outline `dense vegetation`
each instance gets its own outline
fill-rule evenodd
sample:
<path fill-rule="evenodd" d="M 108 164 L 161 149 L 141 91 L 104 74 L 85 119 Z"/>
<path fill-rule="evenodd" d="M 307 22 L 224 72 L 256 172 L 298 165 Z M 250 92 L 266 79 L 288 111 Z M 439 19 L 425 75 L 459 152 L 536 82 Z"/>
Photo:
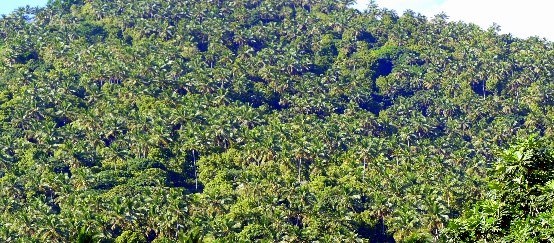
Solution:
<path fill-rule="evenodd" d="M 554 242 L 554 158 L 552 150 L 546 150 L 543 144 L 531 138 L 528 141 L 523 141 L 507 150 L 503 153 L 500 160 L 493 167 L 489 183 L 490 191 L 486 198 L 464 211 L 462 217 L 451 222 L 448 229 L 444 233 L 444 239 L 449 242 Z"/>
<path fill-rule="evenodd" d="M 350 0 L 109 0 L 51 0 L 45 9 L 23 8 L 0 18 L 0 241 L 51 242 L 90 239 L 121 242 L 144 241 L 167 242 L 178 238 L 231 241 L 382 241 L 439 240 L 443 231 L 446 238 L 470 241 L 514 236 L 495 221 L 484 231 L 473 223 L 478 214 L 494 207 L 509 216 L 514 228 L 524 233 L 522 220 L 533 220 L 543 214 L 527 214 L 536 197 L 513 209 L 508 206 L 518 199 L 551 191 L 540 183 L 529 193 L 511 194 L 502 185 L 511 181 L 496 173 L 496 192 L 488 192 L 486 172 L 496 160 L 495 155 L 518 137 L 538 134 L 548 140 L 554 133 L 554 50 L 551 42 L 536 38 L 522 39 L 499 33 L 496 25 L 484 31 L 474 24 L 448 21 L 446 14 L 429 18 L 410 11 L 400 15 L 372 4 L 363 12 L 349 8 Z M 473 213 L 463 212 L 475 202 Z M 499 161 L 521 161 L 512 156 Z M 530 227 L 539 227 L 540 222 L 534 220 Z M 532 207 L 553 205 L 551 201 Z M 536 240 L 543 236 L 533 232 Z"/>

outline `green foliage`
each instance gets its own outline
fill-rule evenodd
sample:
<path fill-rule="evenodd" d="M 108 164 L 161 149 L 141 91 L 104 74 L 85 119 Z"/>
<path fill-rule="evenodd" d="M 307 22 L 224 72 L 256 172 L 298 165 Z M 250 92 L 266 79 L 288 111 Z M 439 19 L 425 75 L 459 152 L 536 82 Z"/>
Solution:
<path fill-rule="evenodd" d="M 179 235 L 179 242 L 186 243 L 199 243 L 203 242 L 203 238 L 199 231 L 198 230 L 194 230 L 187 233 L 188 234 L 183 234 Z"/>
<path fill-rule="evenodd" d="M 502 153 L 499 160 L 492 169 L 489 179 L 489 191 L 485 199 L 477 202 L 462 214 L 461 218 L 451 221 L 448 228 L 444 233 L 445 240 L 452 242 L 485 242 L 489 241 L 526 242 L 547 242 L 554 239 L 553 229 L 554 205 L 554 155 L 551 150 L 547 150 L 544 144 L 531 136 L 528 140 L 522 141 Z"/>
<path fill-rule="evenodd" d="M 486 186 L 485 175 L 496 151 L 517 138 L 537 133 L 549 141 L 554 133 L 554 51 L 551 43 L 537 38 L 519 39 L 462 22 L 448 22 L 445 14 L 429 18 L 408 10 L 402 16 L 372 4 L 363 12 L 348 8 L 351 1 L 271 0 L 182 1 L 178 0 L 51 0 L 45 8 L 21 8 L 0 19 L 0 208 L 0 242 L 66 242 L 86 238 L 94 231 L 94 241 L 107 242 L 130 240 L 172 242 L 184 239 L 227 242 L 248 241 L 333 242 L 400 241 L 413 242 L 436 241 L 448 223 L 463 214 L 464 205 L 482 198 L 484 202 L 473 209 L 474 215 L 487 215 L 483 225 L 491 239 L 503 230 L 503 216 L 529 211 L 530 218 L 511 219 L 512 240 L 545 239 L 551 232 L 552 215 L 543 209 L 550 205 L 551 175 L 538 169 L 548 165 L 519 165 L 517 151 L 504 159 L 510 163 L 498 168 L 506 176 L 490 182 L 497 198 L 484 197 Z"/>
<path fill-rule="evenodd" d="M 83 227 L 79 232 L 76 239 L 76 243 L 93 243 L 94 241 L 94 234 L 91 234 L 93 233 L 87 231 L 86 228 Z"/>
<path fill-rule="evenodd" d="M 122 234 L 115 239 L 115 243 L 144 243 L 146 242 L 146 238 L 140 233 L 131 231 L 124 231 Z"/>

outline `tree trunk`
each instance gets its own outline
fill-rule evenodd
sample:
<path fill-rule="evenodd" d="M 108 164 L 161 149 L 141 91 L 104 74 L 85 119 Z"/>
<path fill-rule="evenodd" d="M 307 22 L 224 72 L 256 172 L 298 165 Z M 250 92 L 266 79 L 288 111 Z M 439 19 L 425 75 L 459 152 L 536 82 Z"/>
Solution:
<path fill-rule="evenodd" d="M 366 158 L 364 157 L 363 172 L 362 181 L 366 182 L 365 181 L 365 177 L 366 165 Z"/>
<path fill-rule="evenodd" d="M 194 172 L 195 180 L 195 190 L 198 190 L 198 185 L 197 168 L 196 163 L 195 150 L 192 151 L 193 159 Z"/>
<path fill-rule="evenodd" d="M 298 161 L 298 182 L 300 185 L 301 177 L 301 170 L 300 166 L 301 166 L 302 159 L 300 158 Z"/>
<path fill-rule="evenodd" d="M 483 86 L 482 90 L 483 94 L 483 100 L 487 99 L 486 98 L 486 88 L 485 90 L 486 85 L 486 81 L 483 81 Z"/>

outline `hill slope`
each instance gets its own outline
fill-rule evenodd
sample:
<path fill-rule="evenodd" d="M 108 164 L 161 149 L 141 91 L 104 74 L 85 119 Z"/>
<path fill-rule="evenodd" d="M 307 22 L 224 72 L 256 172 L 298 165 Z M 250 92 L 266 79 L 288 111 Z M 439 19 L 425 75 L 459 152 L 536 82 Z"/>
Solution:
<path fill-rule="evenodd" d="M 554 57 L 552 43 L 533 38 L 524 40 L 498 34 L 496 29 L 483 30 L 472 24 L 448 22 L 442 14 L 430 19 L 410 11 L 401 16 L 373 5 L 364 13 L 348 8 L 349 1 L 275 0 L 242 1 L 118 0 L 54 0 L 44 9 L 21 9 L 0 20 L 0 205 L 1 211 L 0 239 L 68 241 L 76 238 L 82 228 L 104 239 L 135 237 L 151 240 L 176 239 L 179 234 L 197 229 L 206 239 L 239 240 L 329 241 L 373 239 L 379 241 L 437 237 L 448 221 L 458 216 L 464 204 L 482 198 L 484 173 L 494 153 L 516 137 L 536 133 L 549 138 L 553 133 Z"/>

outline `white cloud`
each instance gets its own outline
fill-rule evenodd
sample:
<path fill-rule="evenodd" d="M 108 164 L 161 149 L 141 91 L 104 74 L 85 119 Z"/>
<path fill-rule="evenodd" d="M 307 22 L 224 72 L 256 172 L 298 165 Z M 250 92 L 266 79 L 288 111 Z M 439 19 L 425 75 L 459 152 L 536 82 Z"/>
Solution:
<path fill-rule="evenodd" d="M 407 8 L 431 17 L 441 12 L 445 12 L 453 21 L 462 20 L 462 21 L 475 23 L 486 29 L 494 23 L 500 24 L 503 33 L 512 33 L 515 37 L 525 38 L 532 36 L 539 36 L 554 41 L 554 28 L 550 27 L 551 23 L 554 23 L 554 14 L 551 13 L 554 6 L 552 0 L 455 0 L 414 0 L 410 1 L 406 0 L 377 0 L 376 2 L 379 6 L 397 10 L 397 14 L 402 14 Z M 359 0 L 355 7 L 359 9 L 364 9 L 370 0 Z"/>

